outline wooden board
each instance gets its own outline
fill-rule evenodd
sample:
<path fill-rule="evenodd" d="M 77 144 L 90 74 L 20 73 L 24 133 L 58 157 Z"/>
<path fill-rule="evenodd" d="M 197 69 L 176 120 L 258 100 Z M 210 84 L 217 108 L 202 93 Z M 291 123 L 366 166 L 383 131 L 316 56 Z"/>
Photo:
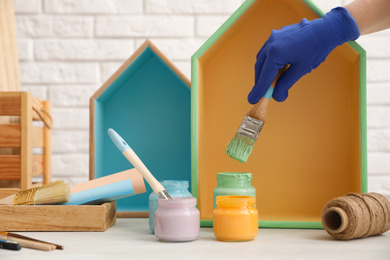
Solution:
<path fill-rule="evenodd" d="M 2 0 L 0 3 L 0 91 L 20 91 L 19 68 L 17 49 L 16 32 L 14 9 L 14 0 Z M 16 123 L 20 122 L 20 117 L 4 116 L 0 116 L 0 123 Z M 0 180 L 0 187 L 19 187 L 20 185 L 19 181 Z M 0 148 L 0 154 L 16 154 L 20 153 L 20 148 Z M 0 102 L 1 107 L 2 102 Z"/>
<path fill-rule="evenodd" d="M 0 230 L 5 231 L 105 231 L 116 223 L 116 201 L 113 202 L 105 203 L 101 205 L 81 205 L 73 206 L 51 205 L 18 206 L 4 205 L 0 205 Z"/>
<path fill-rule="evenodd" d="M 0 91 L 16 91 L 20 90 L 19 73 L 18 55 L 17 51 L 16 32 L 15 23 L 14 8 L 13 4 L 14 0 L 2 0 L 0 3 L 0 70 Z"/>

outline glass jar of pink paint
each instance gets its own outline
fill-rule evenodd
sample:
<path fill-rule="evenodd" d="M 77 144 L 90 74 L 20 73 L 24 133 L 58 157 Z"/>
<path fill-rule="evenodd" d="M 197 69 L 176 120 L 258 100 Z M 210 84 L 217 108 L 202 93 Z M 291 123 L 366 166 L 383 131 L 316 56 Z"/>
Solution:
<path fill-rule="evenodd" d="M 159 240 L 173 242 L 191 241 L 198 238 L 200 230 L 200 215 L 199 211 L 196 207 L 197 202 L 195 197 L 185 197 L 181 198 L 174 198 L 170 200 L 160 199 L 158 201 L 158 208 L 155 213 L 155 235 Z"/>
<path fill-rule="evenodd" d="M 189 183 L 188 181 L 176 180 L 162 180 L 164 181 L 160 181 L 160 183 L 165 189 L 171 197 L 192 197 L 192 194 L 188 191 Z M 152 192 L 149 197 L 149 227 L 153 234 L 154 234 L 155 224 L 155 211 L 157 210 L 158 206 L 158 196 L 156 193 Z"/>

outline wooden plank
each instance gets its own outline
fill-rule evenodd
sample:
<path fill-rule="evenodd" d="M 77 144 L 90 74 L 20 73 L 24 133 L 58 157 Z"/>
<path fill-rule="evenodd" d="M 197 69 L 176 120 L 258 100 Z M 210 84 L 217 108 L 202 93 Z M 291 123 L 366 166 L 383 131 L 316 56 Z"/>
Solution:
<path fill-rule="evenodd" d="M 21 189 L 23 190 L 31 188 L 32 182 L 32 122 L 32 102 L 31 93 L 26 92 L 22 92 L 21 117 L 21 177 Z"/>
<path fill-rule="evenodd" d="M 44 147 L 44 138 L 43 136 L 44 132 L 44 128 L 42 127 L 36 126 L 32 126 L 32 147 L 36 148 L 40 148 Z"/>
<path fill-rule="evenodd" d="M 0 199 L 7 197 L 16 193 L 20 191 L 20 189 L 18 188 L 0 188 Z"/>
<path fill-rule="evenodd" d="M 114 200 L 113 202 L 105 203 L 101 205 L 79 205 L 75 206 L 63 205 L 50 205 L 18 206 L 4 205 L 0 206 L 0 230 L 5 231 L 105 231 L 110 227 L 116 223 L 116 203 Z"/>
<path fill-rule="evenodd" d="M 31 173 L 33 177 L 35 176 L 39 176 L 44 174 L 44 156 L 39 154 L 40 155 L 34 154 L 32 156 L 32 169 Z"/>
<path fill-rule="evenodd" d="M 21 179 L 21 157 L 18 155 L 0 155 L 0 180 L 17 180 Z"/>
<path fill-rule="evenodd" d="M 149 212 L 145 212 L 139 211 L 141 212 L 117 212 L 117 217 L 120 218 L 148 218 L 149 216 Z"/>
<path fill-rule="evenodd" d="M 51 182 L 52 172 L 52 165 L 51 161 L 52 155 L 52 129 L 45 126 L 43 129 L 43 135 L 44 141 L 43 145 L 44 151 L 43 170 L 44 174 L 44 179 L 43 183 L 46 184 L 50 182 Z M 43 101 L 43 109 L 46 110 L 48 114 L 52 114 L 51 106 L 51 102 L 49 101 Z"/>
<path fill-rule="evenodd" d="M 91 98 L 90 101 L 90 116 L 89 135 L 89 179 L 91 180 L 95 179 L 95 135 L 94 131 L 95 127 L 95 104 L 94 100 L 96 99 Z"/>
<path fill-rule="evenodd" d="M 3 148 L 7 148 L 20 147 L 21 143 L 21 128 L 20 124 L 0 124 L 0 147 Z"/>
<path fill-rule="evenodd" d="M 16 33 L 14 10 L 13 0 L 1 0 L 0 3 L 0 91 L 20 91 L 19 68 L 17 48 Z"/>
<path fill-rule="evenodd" d="M 0 83 L 0 124 L 16 123 L 20 123 L 20 107 L 14 107 L 21 103 L 21 94 L 16 90 L 20 90 L 19 85 L 3 86 Z M 4 155 L 9 154 L 7 155 L 20 154 L 20 148 L 0 148 L 0 154 Z M 17 183 L 13 180 L 9 181 L 0 179 L 0 187 L 15 187 L 16 184 L 19 188 L 19 183 Z M 15 114 L 18 116 L 7 116 L 7 114 Z M 4 39 L 0 39 L 0 43 L 1 41 Z M 1 63 L 1 57 L 0 60 Z M 0 49 L 1 51 L 1 46 Z"/>
<path fill-rule="evenodd" d="M 21 100 L 20 96 L 8 96 L 0 95 L 0 116 L 20 116 L 21 112 Z"/>
<path fill-rule="evenodd" d="M 14 9 L 14 0 L 1 0 L 0 3 L 0 86 L 1 96 L 8 94 L 3 91 L 20 91 L 19 68 L 17 49 L 16 32 Z M 7 123 L 19 123 L 19 117 L 0 116 L 0 124 Z M 16 154 L 19 150 L 16 148 L 0 148 L 0 154 Z M 0 180 L 0 186 L 8 187 L 9 181 L 4 182 Z M 10 113 L 20 115 L 20 111 L 17 110 Z M 0 111 L 2 111 L 1 107 L 5 105 L 0 99 Z"/>

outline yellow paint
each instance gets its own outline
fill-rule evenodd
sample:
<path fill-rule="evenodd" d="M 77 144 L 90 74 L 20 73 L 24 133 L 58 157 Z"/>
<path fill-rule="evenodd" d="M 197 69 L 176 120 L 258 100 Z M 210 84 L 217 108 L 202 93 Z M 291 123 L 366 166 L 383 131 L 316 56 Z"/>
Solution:
<path fill-rule="evenodd" d="M 218 196 L 216 200 L 217 207 L 214 209 L 213 218 L 213 226 L 214 234 L 218 240 L 227 241 L 245 241 L 254 239 L 258 232 L 258 210 L 254 207 L 255 199 L 251 196 Z"/>

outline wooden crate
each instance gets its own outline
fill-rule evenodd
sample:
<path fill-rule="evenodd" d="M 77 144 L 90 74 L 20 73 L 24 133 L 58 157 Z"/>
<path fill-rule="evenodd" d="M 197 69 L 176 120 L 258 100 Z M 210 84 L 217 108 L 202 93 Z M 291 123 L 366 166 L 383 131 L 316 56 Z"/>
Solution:
<path fill-rule="evenodd" d="M 0 148 L 13 148 L 14 153 L 0 154 L 0 180 L 13 181 L 19 181 L 19 187 L 15 188 L 0 188 L 0 198 L 13 194 L 19 191 L 42 185 L 42 183 L 33 183 L 32 178 L 36 176 L 43 176 L 43 185 L 51 181 L 51 105 L 50 101 L 43 101 L 34 97 L 28 92 L 0 92 L 0 117 L 5 116 L 20 117 L 20 123 L 6 123 L 0 124 Z M 43 148 L 43 154 L 33 154 L 33 148 Z M 43 127 L 33 123 L 33 121 L 43 121 Z"/>
<path fill-rule="evenodd" d="M 0 230 L 5 231 L 105 231 L 116 223 L 116 201 L 109 202 L 99 205 L 46 205 L 20 205 L 16 206 L 10 205 L 0 205 Z"/>

